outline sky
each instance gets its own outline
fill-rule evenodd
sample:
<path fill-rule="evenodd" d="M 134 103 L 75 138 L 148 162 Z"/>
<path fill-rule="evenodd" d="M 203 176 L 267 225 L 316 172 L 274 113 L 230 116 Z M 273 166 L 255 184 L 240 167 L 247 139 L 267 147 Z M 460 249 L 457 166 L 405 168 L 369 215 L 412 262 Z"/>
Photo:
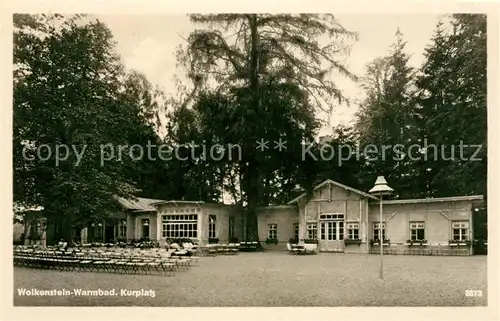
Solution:
<path fill-rule="evenodd" d="M 123 62 L 128 69 L 134 69 L 144 74 L 150 82 L 163 88 L 167 95 L 174 94 L 175 90 L 173 75 L 182 73 L 176 66 L 175 50 L 184 40 L 195 27 L 185 15 L 102 15 L 96 17 L 106 24 L 111 30 L 117 43 L 116 50 L 121 55 Z M 423 54 L 426 46 L 430 44 L 430 40 L 441 15 L 419 14 L 411 15 L 336 15 L 337 20 L 348 30 L 358 32 L 358 40 L 354 42 L 349 56 L 347 56 L 345 62 L 349 70 L 358 76 L 362 76 L 366 65 L 374 59 L 388 54 L 391 45 L 395 40 L 395 33 L 399 27 L 406 42 L 406 52 L 411 55 L 410 65 L 417 67 L 423 62 Z M 331 126 L 339 124 L 347 125 L 353 121 L 357 106 L 351 105 L 334 106 L 334 111 L 329 119 L 321 115 L 326 122 L 320 131 L 319 136 L 331 134 Z M 337 86 L 343 90 L 345 95 L 351 99 L 362 99 L 362 92 L 358 85 L 345 78 L 336 77 Z"/>

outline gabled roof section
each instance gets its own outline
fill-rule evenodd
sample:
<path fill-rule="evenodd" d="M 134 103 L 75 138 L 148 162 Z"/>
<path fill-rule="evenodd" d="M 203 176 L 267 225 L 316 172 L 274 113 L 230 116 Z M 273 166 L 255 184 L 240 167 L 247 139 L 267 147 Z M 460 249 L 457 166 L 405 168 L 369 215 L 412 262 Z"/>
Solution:
<path fill-rule="evenodd" d="M 320 189 L 326 185 L 331 184 L 344 189 L 368 198 L 372 199 L 377 200 L 377 198 L 369 194 L 351 187 L 329 179 L 328 179 L 314 187 L 314 190 Z M 296 202 L 307 195 L 304 193 L 288 202 L 287 204 L 292 204 Z"/>
<path fill-rule="evenodd" d="M 134 200 L 130 199 L 126 199 L 119 197 L 117 197 L 118 202 L 126 209 L 128 210 L 139 211 L 156 211 L 156 209 L 152 204 L 160 202 L 164 202 L 163 200 L 153 199 L 138 197 Z"/>

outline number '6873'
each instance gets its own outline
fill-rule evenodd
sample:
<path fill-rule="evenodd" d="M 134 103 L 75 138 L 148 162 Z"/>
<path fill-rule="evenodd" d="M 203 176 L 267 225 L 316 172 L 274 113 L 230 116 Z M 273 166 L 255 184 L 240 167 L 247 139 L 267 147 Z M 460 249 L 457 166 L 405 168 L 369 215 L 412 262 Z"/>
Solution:
<path fill-rule="evenodd" d="M 482 297 L 483 294 L 481 290 L 465 290 L 465 296 L 468 297 Z"/>

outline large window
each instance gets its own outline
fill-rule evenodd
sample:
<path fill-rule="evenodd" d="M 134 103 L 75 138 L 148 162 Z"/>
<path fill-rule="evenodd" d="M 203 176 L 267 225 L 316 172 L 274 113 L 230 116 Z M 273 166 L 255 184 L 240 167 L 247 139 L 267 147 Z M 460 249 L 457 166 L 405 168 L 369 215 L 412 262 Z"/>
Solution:
<path fill-rule="evenodd" d="M 294 223 L 293 226 L 293 235 L 294 239 L 299 239 L 299 223 Z"/>
<path fill-rule="evenodd" d="M 425 223 L 423 222 L 410 222 L 410 239 L 413 241 L 424 240 L 425 238 Z"/>
<path fill-rule="evenodd" d="M 120 221 L 119 230 L 119 238 L 124 239 L 127 237 L 127 222 L 126 220 L 122 220 Z"/>
<path fill-rule="evenodd" d="M 277 239 L 277 224 L 273 223 L 274 224 L 268 224 L 268 238 L 271 239 Z"/>
<path fill-rule="evenodd" d="M 212 239 L 216 238 L 216 216 L 214 215 L 209 215 L 209 238 L 213 238 Z"/>
<path fill-rule="evenodd" d="M 452 226 L 453 240 L 461 241 L 465 241 L 469 239 L 469 222 L 467 221 L 452 221 Z"/>
<path fill-rule="evenodd" d="M 316 240 L 317 238 L 317 223 L 308 223 L 307 226 L 307 238 L 310 239 Z"/>
<path fill-rule="evenodd" d="M 357 222 L 349 222 L 351 223 L 347 223 L 347 225 L 348 239 L 353 240 L 358 240 L 359 238 L 359 223 Z"/>
<path fill-rule="evenodd" d="M 321 227 L 320 234 L 321 240 L 335 241 L 342 240 L 343 240 L 344 234 L 344 222 L 342 221 L 324 221 L 320 222 L 320 229 Z"/>
<path fill-rule="evenodd" d="M 162 218 L 163 237 L 170 238 L 197 238 L 197 221 L 198 217 L 197 214 L 186 214 L 184 215 L 163 215 Z"/>
<path fill-rule="evenodd" d="M 235 234 L 234 232 L 235 226 L 234 217 L 229 217 L 229 237 L 232 238 L 236 235 Z"/>
<path fill-rule="evenodd" d="M 382 240 L 386 240 L 386 228 L 385 223 L 380 224 L 379 222 L 373 224 L 373 239 L 375 240 L 379 240 L 381 239 L 380 236 L 382 233 Z"/>

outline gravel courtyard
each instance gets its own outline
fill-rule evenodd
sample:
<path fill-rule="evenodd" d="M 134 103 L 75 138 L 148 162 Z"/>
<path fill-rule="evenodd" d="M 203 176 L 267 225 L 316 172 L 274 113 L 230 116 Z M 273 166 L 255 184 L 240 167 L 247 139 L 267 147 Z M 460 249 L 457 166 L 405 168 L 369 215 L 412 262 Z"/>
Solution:
<path fill-rule="evenodd" d="M 483 306 L 487 305 L 487 256 L 453 257 L 412 256 L 384 256 L 385 277 L 383 281 L 378 279 L 379 255 L 334 254 L 324 253 L 313 256 L 293 256 L 280 252 L 244 253 L 236 256 L 201 257 L 199 266 L 184 272 L 178 272 L 174 277 L 162 276 L 67 272 L 14 268 L 14 306 L 21 306 L 276 306 Z M 43 290 L 54 289 L 73 289 L 78 288 L 92 290 L 102 289 L 155 290 L 155 297 L 92 297 L 20 296 L 17 290 L 22 288 Z M 482 297 L 466 297 L 465 290 L 482 290 Z"/>

